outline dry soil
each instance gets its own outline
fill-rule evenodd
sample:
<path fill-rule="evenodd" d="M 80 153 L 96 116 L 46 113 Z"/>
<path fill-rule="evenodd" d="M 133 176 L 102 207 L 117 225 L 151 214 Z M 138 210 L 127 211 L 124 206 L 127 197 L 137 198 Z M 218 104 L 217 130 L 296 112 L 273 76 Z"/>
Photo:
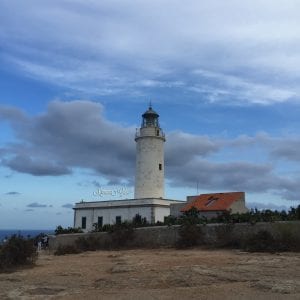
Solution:
<path fill-rule="evenodd" d="M 191 249 L 193 250 L 156 249 L 149 250 L 104 251 L 88 252 L 77 255 L 55 256 L 43 252 L 40 256 L 35 267 L 23 269 L 13 273 L 0 274 L 0 299 L 122 299 L 256 299 L 300 299 L 300 253 L 265 254 L 259 253 L 247 253 L 239 251 Z"/>

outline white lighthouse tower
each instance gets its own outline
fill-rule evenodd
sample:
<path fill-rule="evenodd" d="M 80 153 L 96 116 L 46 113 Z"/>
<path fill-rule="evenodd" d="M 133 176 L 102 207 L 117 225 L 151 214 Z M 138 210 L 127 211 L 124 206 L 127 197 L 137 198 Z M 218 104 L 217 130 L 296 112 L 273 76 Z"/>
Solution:
<path fill-rule="evenodd" d="M 95 222 L 100 227 L 106 224 L 119 224 L 120 222 L 127 221 L 131 222 L 138 214 L 151 224 L 158 222 L 163 222 L 165 217 L 169 216 L 172 210 L 179 213 L 179 209 L 186 203 L 178 200 L 166 199 L 164 196 L 164 147 L 165 137 L 158 121 L 159 115 L 154 111 L 150 105 L 148 110 L 142 116 L 142 123 L 141 128 L 137 130 L 135 139 L 136 143 L 136 166 L 135 189 L 134 199 L 121 199 L 117 200 L 113 199 L 106 201 L 94 201 L 88 202 L 84 201 L 78 202 L 74 208 L 74 227 L 80 227 L 85 231 L 91 231 L 94 227 Z M 182 205 L 180 206 L 173 206 L 178 204 Z"/>
<path fill-rule="evenodd" d="M 159 115 L 154 111 L 150 105 L 148 110 L 142 115 L 142 123 L 141 128 L 137 131 L 135 139 L 136 143 L 136 165 L 135 188 L 135 193 L 134 195 L 135 199 L 148 198 L 164 198 L 164 148 L 165 136 L 158 122 Z"/>

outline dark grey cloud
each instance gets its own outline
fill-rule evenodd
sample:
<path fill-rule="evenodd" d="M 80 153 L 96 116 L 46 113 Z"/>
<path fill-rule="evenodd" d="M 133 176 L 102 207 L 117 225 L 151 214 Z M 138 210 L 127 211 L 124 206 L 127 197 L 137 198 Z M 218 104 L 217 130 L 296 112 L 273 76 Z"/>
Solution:
<path fill-rule="evenodd" d="M 60 207 L 67 208 L 72 208 L 75 206 L 73 204 L 67 203 L 63 205 Z"/>
<path fill-rule="evenodd" d="M 99 103 L 88 101 L 74 101 L 68 102 L 54 101 L 49 104 L 47 111 L 34 117 L 25 117 L 26 121 L 20 126 L 13 127 L 18 141 L 5 146 L 7 151 L 1 161 L 2 165 L 8 167 L 12 170 L 37 176 L 58 176 L 70 174 L 73 168 L 85 168 L 105 178 L 109 184 L 134 184 L 135 157 L 134 128 L 126 127 L 109 121 L 104 117 L 103 108 Z M 275 138 L 263 133 L 257 135 L 253 137 L 243 136 L 231 140 L 227 139 L 220 140 L 177 131 L 168 133 L 165 153 L 166 163 L 166 176 L 171 185 L 181 187 L 198 185 L 200 188 L 212 190 L 240 190 L 248 192 L 263 192 L 270 191 L 288 200 L 299 200 L 300 188 L 300 181 L 294 176 L 281 176 L 276 170 L 277 160 L 284 159 L 297 160 L 298 138 Z M 223 162 L 212 159 L 216 155 L 221 154 L 224 149 L 228 149 L 234 153 L 238 153 L 241 148 L 247 149 L 257 147 L 263 149 L 266 153 L 266 161 L 259 162 L 253 157 L 249 157 L 242 161 L 234 160 Z M 96 180 L 92 182 L 80 183 L 99 187 L 100 183 Z M 14 116 L 19 114 L 13 112 L 11 120 L 13 125 Z M 266 163 L 268 156 L 272 158 L 271 163 Z"/>
<path fill-rule="evenodd" d="M 94 180 L 93 182 L 92 180 L 92 184 L 96 187 L 100 188 L 101 186 L 101 185 L 98 181 Z"/>
<path fill-rule="evenodd" d="M 16 130 L 16 134 L 19 138 L 20 142 L 9 147 L 9 158 L 2 159 L 2 164 L 16 171 L 30 174 L 38 176 L 47 175 L 55 176 L 59 175 L 70 174 L 73 167 L 78 167 L 91 169 L 107 178 L 109 181 L 117 181 L 122 177 L 124 178 L 133 175 L 135 153 L 134 152 L 134 128 L 126 128 L 108 121 L 102 116 L 102 107 L 100 104 L 88 101 L 83 101 L 63 102 L 55 101 L 50 103 L 48 109 L 45 113 L 32 118 L 29 122 Z M 11 154 L 15 154 L 12 158 Z"/>
<path fill-rule="evenodd" d="M 44 208 L 48 206 L 46 204 L 42 204 L 35 202 L 29 204 L 25 207 L 34 208 Z"/>
<path fill-rule="evenodd" d="M 262 191 L 270 188 L 272 185 L 270 177 L 272 177 L 272 166 L 244 162 L 222 163 L 216 163 L 205 160 L 197 159 L 191 159 L 184 167 L 170 166 L 167 169 L 167 174 L 169 178 L 172 178 L 172 185 L 189 186 L 193 187 L 198 184 L 199 188 L 218 189 L 240 190 L 255 191 Z"/>
<path fill-rule="evenodd" d="M 300 161 L 300 151 L 297 150 L 300 149 L 300 135 L 296 136 L 275 137 L 270 136 L 266 133 L 259 133 L 258 135 L 252 136 L 243 135 L 231 141 L 224 142 L 228 145 L 234 147 L 253 147 L 257 146 L 263 148 L 267 150 L 271 158 L 288 160 L 291 161 Z"/>
<path fill-rule="evenodd" d="M 22 193 L 15 191 L 12 191 L 5 193 L 5 195 L 19 195 Z"/>
<path fill-rule="evenodd" d="M 300 201 L 300 180 L 296 178 L 290 179 L 276 174 L 274 166 L 270 164 L 260 164 L 245 162 L 217 163 L 199 159 L 193 159 L 182 167 L 174 166 L 171 165 L 166 168 L 168 178 L 171 179 L 170 184 L 173 186 L 187 186 L 194 187 L 198 186 L 200 188 L 213 191 L 228 191 L 265 192 L 271 192 L 278 195 L 287 200 L 296 200 Z"/>
<path fill-rule="evenodd" d="M 13 170 L 23 173 L 26 173 L 37 176 L 43 176 L 50 175 L 52 176 L 69 174 L 72 172 L 66 166 L 62 166 L 57 163 L 58 162 L 48 161 L 45 159 L 39 159 L 41 158 L 36 159 L 26 155 L 17 155 L 11 159 L 3 159 L 2 164 L 8 167 Z"/>
<path fill-rule="evenodd" d="M 2 120 L 11 122 L 15 125 L 17 121 L 21 123 L 27 121 L 27 117 L 24 112 L 14 107 L 1 105 L 3 106 L 0 107 L 0 120 L 2 121 L 4 121 Z"/>
<path fill-rule="evenodd" d="M 199 136 L 185 133 L 183 132 L 178 131 L 169 133 L 167 137 L 166 150 L 166 165 L 169 165 L 173 167 L 176 166 L 180 167 L 185 165 L 193 159 L 197 157 L 203 157 L 218 151 L 221 147 L 221 143 L 213 140 L 205 136 Z"/>
<path fill-rule="evenodd" d="M 277 141 L 277 142 L 272 151 L 271 154 L 276 157 L 281 158 L 292 161 L 300 161 L 300 150 L 299 152 L 300 146 L 300 137 L 296 138 L 288 138 L 284 140 Z"/>

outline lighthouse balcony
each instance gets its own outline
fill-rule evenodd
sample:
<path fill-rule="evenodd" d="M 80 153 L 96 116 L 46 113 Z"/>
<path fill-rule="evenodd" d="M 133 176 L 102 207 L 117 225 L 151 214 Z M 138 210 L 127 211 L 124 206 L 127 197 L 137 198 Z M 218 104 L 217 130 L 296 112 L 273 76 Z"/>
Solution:
<path fill-rule="evenodd" d="M 139 131 L 138 129 L 136 130 L 135 139 L 137 139 L 143 137 L 156 137 L 161 138 L 165 140 L 165 135 L 163 131 L 160 128 L 156 127 L 148 127 L 146 128 L 141 128 Z"/>

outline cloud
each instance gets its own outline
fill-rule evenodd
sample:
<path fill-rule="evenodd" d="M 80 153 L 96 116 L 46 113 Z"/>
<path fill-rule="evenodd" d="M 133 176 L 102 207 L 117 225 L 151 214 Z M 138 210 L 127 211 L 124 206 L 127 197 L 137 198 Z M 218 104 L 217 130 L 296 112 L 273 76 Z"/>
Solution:
<path fill-rule="evenodd" d="M 17 108 L 10 106 L 1 105 L 0 114 L 0 121 L 8 121 L 14 123 L 12 124 L 16 124 L 18 122 L 16 121 L 23 122 L 27 120 L 27 118 L 24 112 L 23 112 Z"/>
<path fill-rule="evenodd" d="M 255 0 L 248 4 L 232 0 L 225 2 L 215 0 L 207 2 L 191 1 L 188 5 L 180 0 L 148 1 L 88 1 L 78 0 L 70 5 L 69 1 L 56 0 L 39 2 L 35 0 L 31 0 L 25 4 L 19 3 L 18 7 L 7 1 L 0 4 L 2 26 L 5 30 L 0 31 L 0 42 L 3 50 L 0 58 L 8 68 L 24 75 L 56 85 L 64 86 L 70 91 L 83 92 L 90 95 L 132 95 L 147 94 L 149 88 L 162 95 L 161 90 L 169 90 L 168 99 L 170 94 L 193 95 L 190 99 L 208 101 L 236 104 L 269 104 L 290 101 L 299 101 L 299 77 L 300 57 L 298 52 L 299 44 L 299 14 L 300 4 L 290 1 L 283 6 L 280 2 Z"/>
<path fill-rule="evenodd" d="M 101 186 L 101 185 L 98 181 L 94 180 L 93 182 L 92 180 L 92 183 L 95 187 L 100 188 Z"/>
<path fill-rule="evenodd" d="M 192 159 L 196 157 L 202 157 L 207 156 L 212 153 L 217 152 L 221 147 L 221 143 L 213 140 L 205 136 L 199 136 L 186 133 L 179 131 L 168 133 L 166 148 L 166 164 L 174 166 L 183 166 Z"/>
<path fill-rule="evenodd" d="M 72 208 L 75 206 L 72 204 L 68 203 L 61 206 L 64 208 Z"/>
<path fill-rule="evenodd" d="M 52 175 L 50 176 L 61 175 L 70 174 L 71 172 L 67 167 L 61 166 L 56 163 L 42 159 L 33 159 L 26 155 L 16 155 L 14 158 L 7 160 L 6 159 L 2 160 L 2 164 L 18 172 L 31 174 L 37 176 L 41 176 Z"/>
<path fill-rule="evenodd" d="M 134 152 L 134 128 L 125 128 L 120 125 L 109 122 L 102 116 L 102 106 L 98 103 L 87 101 L 78 101 L 66 102 L 54 101 L 49 104 L 47 112 L 32 118 L 29 122 L 16 130 L 16 134 L 19 138 L 21 142 L 14 144 L 10 144 L 7 151 L 8 154 L 6 158 L 2 159 L 2 164 L 13 170 L 38 176 L 43 176 L 47 175 L 54 176 L 69 174 L 72 172 L 71 168 L 78 167 L 91 169 L 99 173 L 111 181 L 115 181 L 119 178 L 133 173 L 135 153 Z"/>
<path fill-rule="evenodd" d="M 284 205 L 277 205 L 273 203 L 267 203 L 251 202 L 247 202 L 246 205 L 249 208 L 255 209 L 256 207 L 259 210 L 268 210 L 268 209 L 272 210 L 283 211 L 281 210 L 287 211 L 291 208 Z"/>
<path fill-rule="evenodd" d="M 21 193 L 14 191 L 9 192 L 5 193 L 5 195 L 20 195 Z"/>
<path fill-rule="evenodd" d="M 48 206 L 46 204 L 42 204 L 35 202 L 29 204 L 25 207 L 34 208 L 44 208 Z"/>
<path fill-rule="evenodd" d="M 254 136 L 250 136 L 244 135 L 230 141 L 226 141 L 228 146 L 239 147 L 253 147 L 257 146 L 265 149 L 269 152 L 270 156 L 276 159 L 282 159 L 290 161 L 300 161 L 300 153 L 298 150 L 300 146 L 300 135 L 296 136 L 295 135 L 291 136 L 287 135 L 283 137 L 273 137 L 265 133 L 261 132 Z"/>
<path fill-rule="evenodd" d="M 33 209 L 26 209 L 23 211 L 27 212 L 31 212 L 35 210 Z"/>
<path fill-rule="evenodd" d="M 105 178 L 109 184 L 132 184 L 134 179 L 135 157 L 134 128 L 111 122 L 105 118 L 102 105 L 95 102 L 78 100 L 67 102 L 56 101 L 50 102 L 46 111 L 31 117 L 25 116 L 26 120 L 22 126 L 13 127 L 17 142 L 5 145 L 6 149 L 1 164 L 15 171 L 36 176 L 61 176 L 71 174 L 74 168 L 88 169 Z M 181 131 L 176 131 L 168 133 L 165 154 L 167 182 L 172 186 L 185 187 L 194 187 L 198 184 L 199 188 L 216 191 L 229 190 L 240 190 L 248 192 L 271 192 L 285 199 L 294 200 L 299 200 L 300 188 L 300 178 L 289 172 L 280 172 L 280 162 L 286 160 L 293 162 L 299 159 L 297 151 L 300 138 L 295 136 L 272 137 L 264 133 L 260 133 L 255 136 L 242 136 L 235 138 L 220 139 L 186 133 Z M 80 184 L 99 186 L 97 180 Z M 242 150 L 248 153 L 243 160 L 238 158 Z M 255 156 L 254 149 L 264 152 L 264 155 Z M 296 173 L 299 166 L 295 165 Z M 14 118 L 10 120 L 14 125 Z"/>

